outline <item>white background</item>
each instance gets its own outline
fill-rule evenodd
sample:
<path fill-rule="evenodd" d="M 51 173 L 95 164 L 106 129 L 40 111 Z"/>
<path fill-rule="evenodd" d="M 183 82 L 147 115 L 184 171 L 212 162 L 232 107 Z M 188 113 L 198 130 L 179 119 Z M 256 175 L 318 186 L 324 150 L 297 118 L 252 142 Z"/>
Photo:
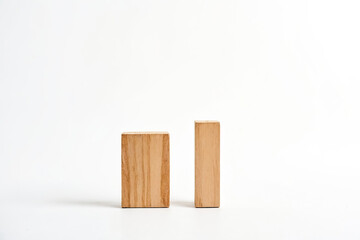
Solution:
<path fill-rule="evenodd" d="M 220 1 L 196 0 L 174 1 L 165 0 L 47 1 L 0 0 L 0 240 L 41 239 L 305 239 L 360 239 L 360 95 L 360 58 L 359 3 L 355 0 L 284 0 Z M 120 136 L 123 131 L 169 131 L 171 146 L 171 204 L 169 209 L 121 209 L 121 163 Z M 208 120 L 221 121 L 221 209 L 197 209 L 193 208 L 194 188 L 194 120 Z"/>

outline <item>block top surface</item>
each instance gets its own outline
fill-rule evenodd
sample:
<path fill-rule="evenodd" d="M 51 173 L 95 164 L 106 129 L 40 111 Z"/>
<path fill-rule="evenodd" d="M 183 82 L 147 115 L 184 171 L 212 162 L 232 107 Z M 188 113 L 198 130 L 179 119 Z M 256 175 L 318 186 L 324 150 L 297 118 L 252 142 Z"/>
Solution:
<path fill-rule="evenodd" d="M 193 122 L 198 123 L 203 123 L 201 124 L 206 123 L 211 123 L 209 124 L 214 123 L 219 123 L 219 121 L 213 120 L 197 120 Z"/>
<path fill-rule="evenodd" d="M 124 135 L 161 135 L 165 134 L 167 135 L 170 133 L 163 131 L 150 131 L 148 132 L 125 132 L 121 134 Z"/>

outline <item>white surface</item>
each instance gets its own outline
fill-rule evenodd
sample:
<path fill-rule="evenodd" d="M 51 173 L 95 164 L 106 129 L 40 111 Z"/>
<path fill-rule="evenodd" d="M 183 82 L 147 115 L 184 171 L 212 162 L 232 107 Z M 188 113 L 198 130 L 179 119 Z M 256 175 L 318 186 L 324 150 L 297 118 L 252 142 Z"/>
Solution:
<path fill-rule="evenodd" d="M 359 1 L 298 0 L 254 1 L 26 1 L 0 0 L 0 239 L 11 240 L 27 239 L 320 239 L 360 239 L 360 159 L 359 68 L 360 64 Z M 120 136 L 122 131 L 169 131 L 171 146 L 171 207 L 167 209 L 120 209 Z M 192 208 L 194 187 L 194 120 L 211 119 L 221 120 L 221 209 L 196 209 Z"/>

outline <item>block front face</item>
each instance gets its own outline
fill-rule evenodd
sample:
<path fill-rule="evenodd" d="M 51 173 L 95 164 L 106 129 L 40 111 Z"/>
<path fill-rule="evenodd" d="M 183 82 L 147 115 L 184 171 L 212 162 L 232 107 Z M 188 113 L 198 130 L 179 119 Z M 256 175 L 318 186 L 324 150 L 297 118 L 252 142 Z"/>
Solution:
<path fill-rule="evenodd" d="M 195 123 L 195 207 L 220 207 L 220 123 L 212 121 L 199 121 Z"/>
<path fill-rule="evenodd" d="M 169 133 L 124 133 L 122 136 L 122 207 L 169 207 Z"/>

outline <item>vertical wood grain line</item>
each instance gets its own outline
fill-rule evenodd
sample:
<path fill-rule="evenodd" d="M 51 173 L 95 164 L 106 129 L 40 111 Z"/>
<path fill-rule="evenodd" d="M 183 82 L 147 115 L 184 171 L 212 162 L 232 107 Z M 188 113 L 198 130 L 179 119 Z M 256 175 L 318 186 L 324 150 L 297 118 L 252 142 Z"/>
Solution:
<path fill-rule="evenodd" d="M 162 177 L 161 186 L 161 200 L 163 205 L 168 207 L 169 205 L 169 193 L 170 189 L 169 182 L 170 178 L 169 167 L 170 167 L 169 160 L 169 135 L 163 135 L 162 139 L 162 143 L 163 149 L 162 148 L 161 173 Z"/>
<path fill-rule="evenodd" d="M 128 158 L 127 160 L 128 154 L 128 147 L 126 135 L 122 135 L 121 145 L 122 151 L 122 160 L 121 164 L 122 180 L 122 207 L 127 207 L 129 206 L 130 198 L 130 193 L 129 191 L 125 191 L 129 188 L 129 171 Z"/>
<path fill-rule="evenodd" d="M 150 135 L 144 135 L 144 136 L 146 139 L 146 159 L 144 159 L 144 162 L 146 162 L 147 171 L 145 177 L 144 175 L 144 180 L 146 177 L 146 187 L 145 185 L 146 191 L 146 202 L 143 204 L 146 206 L 151 207 L 151 202 L 152 198 L 151 193 L 151 171 L 152 173 L 150 154 L 151 149 L 150 146 L 150 142 L 151 140 Z"/>

